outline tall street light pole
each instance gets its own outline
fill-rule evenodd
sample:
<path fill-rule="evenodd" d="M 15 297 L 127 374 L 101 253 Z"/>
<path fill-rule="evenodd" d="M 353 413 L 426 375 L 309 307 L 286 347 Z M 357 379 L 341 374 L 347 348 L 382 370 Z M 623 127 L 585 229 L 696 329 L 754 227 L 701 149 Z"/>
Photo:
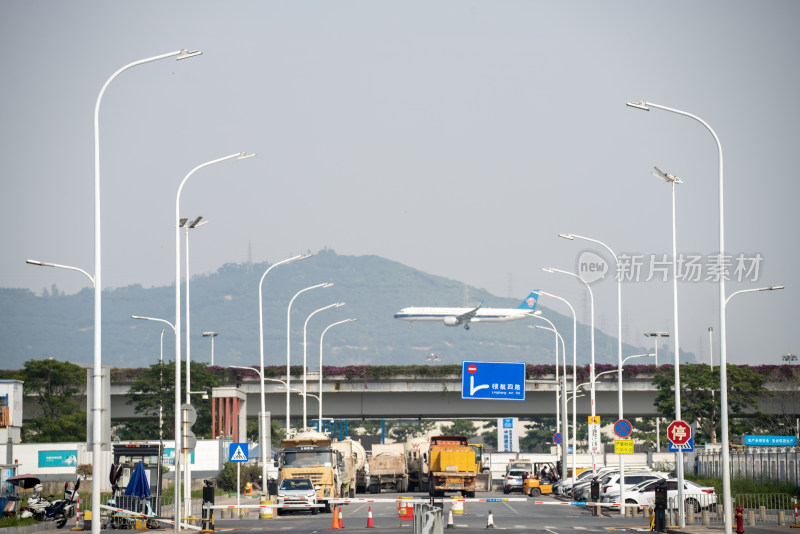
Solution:
<path fill-rule="evenodd" d="M 204 331 L 202 334 L 203 337 L 209 337 L 211 340 L 211 355 L 210 366 L 214 367 L 214 338 L 220 335 L 216 332 L 210 331 Z"/>
<path fill-rule="evenodd" d="M 303 418 L 302 427 L 304 431 L 307 427 L 307 405 L 305 392 L 307 391 L 307 325 L 312 316 L 320 312 L 331 308 L 344 306 L 346 303 L 334 303 L 316 310 L 309 314 L 304 322 L 303 333 L 303 385 L 302 389 L 303 395 Z"/>
<path fill-rule="evenodd" d="M 318 432 L 322 432 L 322 418 L 323 414 L 322 409 L 323 385 L 323 342 L 325 334 L 332 327 L 346 323 L 357 321 L 359 319 L 353 318 L 349 318 L 347 319 L 332 323 L 325 328 L 320 336 L 319 370 L 319 389 L 318 393 L 319 409 Z"/>
<path fill-rule="evenodd" d="M 655 353 L 655 362 L 656 370 L 658 367 L 658 337 L 669 337 L 669 334 L 666 332 L 652 332 L 643 334 L 647 337 L 654 337 Z M 661 453 L 660 446 L 660 417 L 656 415 L 656 442 L 657 452 Z"/>
<path fill-rule="evenodd" d="M 186 218 L 179 219 L 179 227 L 185 228 L 185 276 L 186 280 L 185 311 L 185 317 L 186 323 L 185 328 L 186 338 L 185 342 L 186 348 L 186 404 L 191 405 L 191 368 L 190 343 L 191 339 L 190 330 L 190 289 L 189 246 L 189 230 L 206 224 L 208 221 L 202 221 L 202 215 L 193 220 Z M 184 476 L 184 517 L 189 517 L 191 514 L 191 463 L 189 455 L 183 457 L 185 461 Z"/>
<path fill-rule="evenodd" d="M 102 430 L 102 350 L 101 337 L 102 319 L 101 298 L 102 294 L 101 235 L 100 157 L 99 130 L 99 112 L 102 98 L 107 88 L 114 79 L 123 72 L 136 66 L 174 56 L 178 60 L 200 55 L 200 51 L 182 50 L 142 59 L 125 65 L 109 77 L 101 89 L 97 98 L 94 113 L 94 225 L 95 257 L 94 296 L 94 351 L 93 374 L 93 408 L 92 443 L 93 463 L 98 472 L 106 472 L 105 465 L 101 458 L 102 454 L 101 434 Z M 92 515 L 99 519 L 101 515 L 100 501 L 101 497 L 101 485 L 98 478 L 98 483 L 92 485 Z M 91 534 L 100 534 L 100 520 L 92 521 Z M 175 530 L 179 531 L 180 525 L 176 513 Z"/>
<path fill-rule="evenodd" d="M 607 245 L 599 240 L 574 234 L 559 234 L 559 237 L 571 240 L 578 239 L 594 243 L 603 247 L 611 254 L 615 261 L 616 268 L 618 307 L 618 381 L 621 385 L 622 379 L 622 304 L 621 300 L 622 296 L 621 288 L 622 286 L 622 275 L 618 258 L 614 251 Z M 619 508 L 621 514 L 625 514 L 625 480 L 624 455 L 618 455 L 619 466 L 620 470 L 620 502 L 624 505 Z M 620 387 L 618 394 L 618 416 L 619 420 L 623 420 L 622 397 L 622 391 Z"/>
<path fill-rule="evenodd" d="M 563 302 L 569 307 L 573 318 L 573 336 L 572 340 L 573 356 L 573 386 L 572 409 L 573 446 L 572 457 L 572 483 L 575 484 L 576 458 L 577 443 L 576 438 L 577 431 L 576 408 L 577 380 L 577 368 L 576 364 L 577 360 L 576 344 L 577 322 L 575 311 L 571 304 L 566 300 L 561 297 L 554 295 L 544 291 L 540 291 L 540 294 L 554 298 Z"/>
<path fill-rule="evenodd" d="M 161 479 L 162 460 L 163 450 L 163 400 L 159 402 L 159 453 L 158 464 L 159 482 Z M 160 338 L 160 347 L 159 392 L 163 394 L 163 339 L 166 329 L 162 327 Z M 169 326 L 175 333 L 175 328 L 173 324 L 168 321 L 163 319 L 132 315 L 132 319 L 160 322 Z M 157 487 L 159 493 L 163 494 L 160 482 Z M 174 450 L 177 458 L 178 451 L 177 446 Z M 159 511 L 161 508 L 159 503 Z"/>
<path fill-rule="evenodd" d="M 179 451 L 186 455 L 186 450 L 182 441 L 181 424 L 181 369 L 181 312 L 180 299 L 181 295 L 180 270 L 180 197 L 184 186 L 190 177 L 200 169 L 231 159 L 245 159 L 256 155 L 251 153 L 239 152 L 227 156 L 206 162 L 192 169 L 183 179 L 180 183 L 176 194 L 175 213 L 175 308 L 176 317 L 175 322 L 176 336 L 175 351 L 175 456 L 175 529 L 177 533 L 180 529 L 181 499 L 180 492 L 181 455 Z M 190 388 L 187 387 L 187 395 Z"/>
<path fill-rule="evenodd" d="M 557 427 L 556 431 L 560 433 L 560 429 L 563 425 L 564 433 L 560 444 L 561 452 L 561 472 L 559 475 L 562 480 L 566 480 L 567 470 L 567 445 L 569 441 L 569 429 L 567 421 L 567 405 L 566 384 L 567 384 L 565 347 L 563 338 L 550 320 L 540 316 L 535 317 L 547 321 L 552 327 L 546 327 L 538 325 L 530 325 L 529 328 L 546 330 L 554 332 L 556 340 L 556 371 L 558 368 L 558 356 L 557 347 L 559 339 L 562 347 L 563 373 L 560 381 L 556 378 L 557 386 L 557 393 L 556 397 L 557 409 Z"/>
<path fill-rule="evenodd" d="M 720 357 L 721 407 L 722 453 L 724 524 L 725 531 L 731 532 L 732 527 L 730 472 L 730 458 L 728 428 L 727 381 L 726 329 L 725 312 L 725 276 L 723 272 L 718 278 L 719 286 Z M 719 248 L 718 257 L 720 266 L 724 265 L 725 253 L 724 230 L 724 192 L 723 155 L 720 141 L 715 131 L 703 120 L 694 114 L 645 101 L 638 102 L 628 102 L 627 106 L 646 111 L 654 108 L 678 114 L 695 120 L 703 125 L 712 135 L 717 146 L 718 156 L 719 186 L 718 190 L 719 216 Z M 684 507 L 679 507 L 680 527 L 685 527 L 685 514 Z M 679 483 L 679 498 L 682 499 L 682 483 Z M 678 474 L 682 475 L 684 466 L 680 465 Z M 676 355 L 679 347 L 676 342 Z M 678 404 L 675 410 L 681 410 Z"/>
<path fill-rule="evenodd" d="M 550 267 L 541 269 L 545 272 L 565 274 L 576 278 L 586 286 L 590 296 L 590 311 L 591 329 L 590 333 L 591 347 L 590 380 L 590 393 L 591 415 L 593 423 L 590 426 L 590 448 L 592 456 L 592 468 L 594 474 L 597 470 L 596 466 L 597 444 L 598 438 L 597 434 L 598 430 L 595 423 L 596 419 L 595 386 L 595 377 L 594 373 L 595 367 L 595 351 L 594 304 L 593 293 L 589 284 L 578 275 L 571 272 Z"/>
<path fill-rule="evenodd" d="M 672 213 L 672 265 L 673 299 L 674 357 L 674 371 L 676 420 L 681 420 L 680 383 L 680 354 L 678 308 L 678 284 L 677 251 L 676 212 L 676 204 L 675 185 L 683 183 L 681 179 L 663 171 L 656 166 L 651 174 L 671 185 Z M 678 459 L 676 468 L 679 482 L 678 487 L 679 501 L 683 503 L 683 490 L 684 468 L 683 453 L 682 449 L 677 452 Z M 684 510 L 680 510 L 679 514 L 681 527 L 685 526 Z"/>
<path fill-rule="evenodd" d="M 267 443 L 265 445 L 265 436 L 270 435 L 270 441 L 271 442 L 271 423 L 266 413 L 264 374 L 264 342 L 263 319 L 263 284 L 266 277 L 271 270 L 276 267 L 293 261 L 306 259 L 312 256 L 312 254 L 300 254 L 277 262 L 269 266 L 262 275 L 259 284 L 259 290 L 258 294 L 259 302 L 259 331 L 260 365 L 260 376 L 262 377 L 260 388 L 261 411 L 259 415 L 259 422 L 261 447 L 262 481 L 267 481 L 267 457 L 266 448 L 271 447 L 271 443 Z"/>
<path fill-rule="evenodd" d="M 297 292 L 290 301 L 287 310 L 287 344 L 286 385 L 287 390 L 286 395 L 286 427 L 285 431 L 287 440 L 289 438 L 290 426 L 290 391 L 289 393 L 291 378 L 290 367 L 291 361 L 290 357 L 291 349 L 290 335 L 291 313 L 291 308 L 294 301 L 301 294 L 314 289 L 331 287 L 333 283 L 322 283 L 313 286 L 307 287 Z"/>

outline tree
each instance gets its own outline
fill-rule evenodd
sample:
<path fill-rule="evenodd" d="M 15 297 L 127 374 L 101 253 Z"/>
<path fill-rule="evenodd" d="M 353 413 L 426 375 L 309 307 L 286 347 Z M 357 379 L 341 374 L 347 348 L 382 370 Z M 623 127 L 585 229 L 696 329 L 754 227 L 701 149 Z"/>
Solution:
<path fill-rule="evenodd" d="M 528 451 L 535 449 L 540 449 L 553 444 L 552 438 L 556 431 L 556 421 L 555 417 L 544 417 L 540 418 L 534 418 L 531 423 L 524 425 L 528 431 L 526 435 L 519 440 L 520 449 Z"/>
<path fill-rule="evenodd" d="M 82 402 L 85 398 L 86 371 L 73 363 L 48 360 L 28 360 L 20 374 L 24 393 L 29 398 L 35 398 L 34 418 L 23 424 L 22 430 L 24 442 L 65 442 L 86 440 L 86 412 Z"/>
<path fill-rule="evenodd" d="M 175 367 L 174 362 L 154 364 L 131 384 L 128 404 L 133 404 L 135 413 L 139 415 L 141 419 L 119 423 L 115 429 L 120 439 L 152 440 L 159 439 L 159 408 L 163 406 L 163 439 L 174 439 L 175 377 Z M 211 438 L 211 399 L 204 400 L 195 395 L 191 403 L 197 411 L 197 419 L 192 428 L 192 432 L 199 438 Z M 218 378 L 209 371 L 205 364 L 192 361 L 191 366 L 192 391 L 209 391 L 218 385 Z M 181 380 L 181 399 L 185 399 L 186 382 Z"/>
<path fill-rule="evenodd" d="M 420 419 L 418 423 L 412 422 L 399 425 L 391 429 L 390 436 L 397 442 L 403 443 L 411 439 L 428 433 L 435 427 L 435 420 L 425 419 Z"/>
<path fill-rule="evenodd" d="M 443 435 L 453 435 L 464 436 L 469 439 L 473 438 L 478 434 L 478 430 L 472 420 L 466 419 L 455 419 L 451 425 L 445 425 L 440 428 Z"/>
<path fill-rule="evenodd" d="M 695 441 L 709 440 L 713 443 L 718 443 L 718 432 L 721 422 L 719 392 L 720 378 L 719 367 L 712 369 L 706 364 L 683 364 L 680 369 L 681 389 L 681 415 L 683 420 L 697 424 L 698 432 Z M 747 425 L 742 422 L 744 416 L 760 418 L 758 396 L 771 394 L 764 386 L 765 376 L 744 366 L 727 365 L 729 429 L 732 436 L 741 433 L 748 425 L 752 427 L 752 419 Z M 653 383 L 659 390 L 655 400 L 655 408 L 668 419 L 673 419 L 675 413 L 674 368 L 668 364 L 659 368 L 654 375 Z"/>

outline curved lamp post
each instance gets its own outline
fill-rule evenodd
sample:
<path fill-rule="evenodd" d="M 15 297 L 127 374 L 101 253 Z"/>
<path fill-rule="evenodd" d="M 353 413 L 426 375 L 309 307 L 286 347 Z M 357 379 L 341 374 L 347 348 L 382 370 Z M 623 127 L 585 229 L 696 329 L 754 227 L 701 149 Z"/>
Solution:
<path fill-rule="evenodd" d="M 269 423 L 266 412 L 264 377 L 264 342 L 263 319 L 263 283 L 268 273 L 274 268 L 280 265 L 294 261 L 309 258 L 313 254 L 301 254 L 279 261 L 269 266 L 262 275 L 259 284 L 258 301 L 259 299 L 259 331 L 260 365 L 260 375 L 262 378 L 260 385 L 260 391 L 261 411 L 259 417 L 259 424 L 261 432 L 260 437 L 261 444 L 262 481 L 267 481 L 267 462 L 266 449 L 264 445 L 265 437 L 268 433 L 271 435 L 270 421 Z"/>
<path fill-rule="evenodd" d="M 567 271 L 550 267 L 541 269 L 549 273 L 559 273 L 571 276 L 576 278 L 586 286 L 590 296 L 590 311 L 591 329 L 590 333 L 591 345 L 590 379 L 591 379 L 590 396 L 592 422 L 596 420 L 596 415 L 595 390 L 594 383 L 595 377 L 594 373 L 595 367 L 595 353 L 594 302 L 593 293 L 589 284 L 582 279 L 578 274 Z M 597 453 L 596 442 L 596 438 L 592 439 L 593 432 L 590 432 L 590 447 L 592 455 L 592 467 L 593 473 L 596 473 L 596 457 Z"/>
<path fill-rule="evenodd" d="M 577 322 L 575 310 L 567 300 L 558 296 L 541 290 L 539 294 L 554 298 L 561 301 L 567 305 L 572 313 L 573 321 L 573 374 L 572 418 L 573 438 L 572 467 L 572 483 L 575 484 L 576 470 L 576 452 L 577 448 L 576 431 L 575 431 L 577 423 L 576 416 L 576 400 L 577 376 L 577 354 L 576 350 L 577 336 Z"/>
<path fill-rule="evenodd" d="M 245 159 L 256 155 L 251 153 L 240 152 L 206 162 L 192 169 L 181 181 L 176 194 L 175 213 L 175 307 L 176 313 L 175 326 L 176 330 L 175 357 L 176 376 L 175 385 L 175 472 L 176 479 L 175 490 L 175 530 L 179 531 L 181 506 L 180 495 L 180 484 L 176 482 L 180 480 L 181 464 L 180 458 L 182 453 L 186 462 L 184 482 L 184 494 L 187 502 L 185 513 L 190 515 L 190 493 L 191 489 L 190 478 L 190 467 L 187 460 L 187 454 L 182 440 L 181 425 L 180 393 L 181 385 L 181 312 L 180 299 L 181 295 L 180 272 L 180 197 L 184 186 L 190 177 L 200 169 L 231 159 Z M 189 387 L 187 387 L 187 397 L 189 394 Z"/>
<path fill-rule="evenodd" d="M 318 430 L 322 433 L 322 407 L 323 385 L 323 341 L 325 333 L 331 328 L 338 325 L 351 322 L 357 321 L 356 317 L 347 319 L 332 323 L 325 328 L 320 336 L 320 345 L 319 368 L 319 389 L 318 393 L 319 409 Z"/>
<path fill-rule="evenodd" d="M 307 317 L 304 323 L 303 332 L 303 385 L 302 389 L 303 395 L 303 420 L 302 427 L 305 431 L 307 427 L 307 405 L 305 393 L 307 389 L 307 325 L 312 316 L 320 312 L 331 308 L 344 306 L 346 303 L 334 303 L 311 312 Z"/>
<path fill-rule="evenodd" d="M 619 260 L 615 252 L 607 245 L 599 240 L 575 234 L 559 234 L 559 237 L 571 240 L 578 239 L 594 243 L 603 247 L 611 254 L 615 261 L 617 273 L 618 323 L 618 380 L 621 385 L 622 379 L 622 305 L 621 301 L 622 295 L 622 278 L 620 269 Z M 624 505 L 625 501 L 625 480 L 624 455 L 618 455 L 619 466 L 620 470 L 620 501 L 622 505 L 619 513 L 624 514 L 626 510 Z M 622 391 L 620 387 L 618 394 L 618 416 L 619 420 L 623 420 L 622 397 Z"/>
<path fill-rule="evenodd" d="M 102 406 L 101 398 L 102 384 L 102 357 L 101 330 L 102 326 L 101 305 L 102 288 L 101 243 L 101 206 L 100 183 L 99 111 L 102 98 L 107 88 L 114 79 L 123 72 L 133 67 L 173 56 L 178 60 L 200 55 L 201 51 L 188 51 L 183 49 L 177 51 L 147 58 L 132 62 L 117 70 L 103 85 L 97 98 L 94 113 L 94 167 L 95 171 L 94 190 L 94 229 L 95 251 L 94 304 L 94 329 L 93 400 L 92 449 L 94 465 L 98 472 L 106 472 L 105 465 L 101 458 Z M 92 484 L 92 515 L 99 519 L 101 515 L 100 501 L 101 497 L 101 484 Z M 91 533 L 100 534 L 100 520 L 92 522 Z M 174 531 L 178 532 L 180 528 L 180 517 L 176 510 Z"/>
<path fill-rule="evenodd" d="M 291 313 L 291 308 L 294 301 L 301 294 L 314 289 L 331 287 L 333 283 L 323 283 L 308 287 L 307 287 L 297 292 L 290 301 L 287 310 L 287 351 L 286 386 L 287 390 L 286 397 L 286 438 L 289 439 L 290 423 L 290 391 L 289 393 L 291 379 L 290 368 L 290 354 L 291 350 L 290 335 Z"/>

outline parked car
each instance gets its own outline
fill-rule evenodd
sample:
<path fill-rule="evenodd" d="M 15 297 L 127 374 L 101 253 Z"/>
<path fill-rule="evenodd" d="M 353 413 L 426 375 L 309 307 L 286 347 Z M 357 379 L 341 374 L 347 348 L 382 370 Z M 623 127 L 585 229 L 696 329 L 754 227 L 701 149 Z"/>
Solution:
<path fill-rule="evenodd" d="M 667 474 L 656 472 L 649 470 L 637 470 L 625 472 L 625 484 L 626 492 L 634 486 L 636 486 L 642 482 L 668 478 Z M 604 478 L 600 486 L 600 492 L 601 500 L 605 500 L 605 496 L 610 492 L 620 494 L 620 473 L 615 473 Z"/>
<path fill-rule="evenodd" d="M 278 489 L 277 503 L 280 505 L 289 504 L 315 505 L 317 503 L 316 498 L 316 491 L 310 478 L 285 478 L 281 483 Z M 304 509 L 277 508 L 277 515 L 281 515 L 287 512 L 302 510 Z M 309 511 L 314 515 L 318 514 L 321 508 L 317 507 L 310 507 Z"/>
<path fill-rule="evenodd" d="M 516 491 L 523 493 L 524 491 L 524 480 L 531 474 L 521 470 L 516 470 L 512 469 L 507 472 L 504 481 L 504 485 L 503 489 L 505 495 Z"/>
<path fill-rule="evenodd" d="M 609 503 L 618 503 L 620 498 L 620 491 L 618 487 L 616 490 L 610 490 L 607 494 L 602 497 L 602 502 Z M 653 482 L 652 478 L 644 481 L 629 488 L 626 488 L 626 496 L 631 493 L 637 492 L 643 487 Z"/>
<path fill-rule="evenodd" d="M 684 480 L 683 496 L 686 509 L 692 508 L 697 514 L 702 509 L 715 509 L 717 502 L 717 497 L 714 487 L 701 486 L 693 482 Z M 625 502 L 629 504 L 648 505 L 653 507 L 655 498 L 655 488 L 658 481 L 653 481 L 648 484 L 643 485 L 635 492 L 626 493 Z M 667 479 L 667 493 L 668 503 L 674 504 L 678 498 L 678 479 Z"/>

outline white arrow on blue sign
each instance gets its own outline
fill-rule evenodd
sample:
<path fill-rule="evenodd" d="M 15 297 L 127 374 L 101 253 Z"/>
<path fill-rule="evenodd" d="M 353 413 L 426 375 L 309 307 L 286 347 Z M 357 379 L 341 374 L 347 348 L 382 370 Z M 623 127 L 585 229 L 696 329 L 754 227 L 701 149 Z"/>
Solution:
<path fill-rule="evenodd" d="M 230 455 L 229 462 L 248 462 L 249 444 L 245 442 L 246 443 L 231 443 L 229 450 Z"/>
<path fill-rule="evenodd" d="M 462 399 L 514 400 L 525 401 L 525 363 L 513 362 L 495 362 L 463 361 L 462 366 Z"/>

